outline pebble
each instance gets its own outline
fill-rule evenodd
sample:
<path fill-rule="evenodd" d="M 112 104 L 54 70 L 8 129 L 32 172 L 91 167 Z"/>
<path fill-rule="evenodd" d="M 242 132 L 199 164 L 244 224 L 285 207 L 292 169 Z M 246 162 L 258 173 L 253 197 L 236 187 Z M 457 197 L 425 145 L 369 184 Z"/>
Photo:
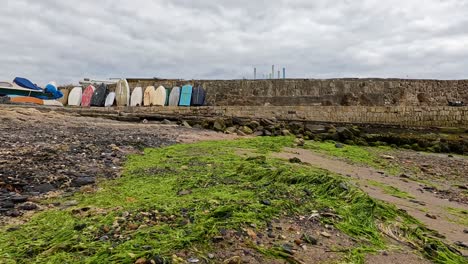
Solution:
<path fill-rule="evenodd" d="M 395 157 L 388 155 L 381 155 L 381 158 L 389 160 L 394 160 L 395 158 Z"/>
<path fill-rule="evenodd" d="M 182 190 L 178 192 L 179 197 L 180 196 L 183 196 L 191 194 L 193 192 L 190 190 Z"/>
<path fill-rule="evenodd" d="M 281 247 L 282 250 L 288 254 L 293 255 L 294 253 L 293 249 L 293 245 L 289 244 L 283 244 Z"/>
<path fill-rule="evenodd" d="M 299 164 L 303 162 L 299 159 L 300 158 L 295 157 L 290 159 L 289 160 L 290 163 L 294 163 Z"/>
<path fill-rule="evenodd" d="M 401 173 L 400 178 L 409 179 L 410 179 L 410 176 L 406 174 L 402 174 Z"/>
<path fill-rule="evenodd" d="M 12 210 L 14 211 L 9 211 L 5 214 L 8 216 L 13 217 L 18 217 L 22 215 L 22 213 L 21 212 L 17 210 Z"/>
<path fill-rule="evenodd" d="M 424 206 L 426 205 L 426 203 L 412 199 L 411 198 L 410 202 Z"/>
<path fill-rule="evenodd" d="M 147 259 L 145 258 L 142 258 L 138 259 L 138 260 L 133 263 L 135 264 L 146 264 L 147 263 Z"/>
<path fill-rule="evenodd" d="M 215 255 L 211 253 L 209 253 L 208 256 L 209 259 L 214 259 L 215 257 Z"/>
<path fill-rule="evenodd" d="M 16 204 L 19 203 L 23 203 L 27 201 L 28 199 L 28 197 L 24 196 L 18 196 L 11 198 L 11 201 Z"/>
<path fill-rule="evenodd" d="M 142 249 L 148 251 L 155 249 L 151 246 L 147 245 L 143 246 L 142 245 Z"/>
<path fill-rule="evenodd" d="M 430 215 L 432 214 L 427 213 L 425 216 L 432 219 L 436 219 L 438 218 L 434 215 Z"/>
<path fill-rule="evenodd" d="M 454 244 L 458 246 L 460 247 L 467 248 L 468 248 L 468 243 L 459 241 L 458 241 Z"/>
<path fill-rule="evenodd" d="M 238 264 L 242 263 L 242 258 L 238 256 L 233 256 L 235 257 L 232 257 L 224 261 L 223 264 Z"/>
<path fill-rule="evenodd" d="M 271 201 L 267 200 L 263 200 L 262 199 L 261 204 L 268 206 L 270 206 L 272 204 Z"/>
<path fill-rule="evenodd" d="M 330 238 L 331 236 L 332 235 L 326 232 L 321 232 L 320 235 L 324 236 L 322 237 Z"/>
<path fill-rule="evenodd" d="M 23 210 L 30 211 L 38 209 L 38 206 L 36 204 L 32 203 L 27 203 L 20 205 L 18 208 L 18 209 Z"/>
<path fill-rule="evenodd" d="M 187 260 L 189 261 L 187 262 L 192 263 L 198 263 L 201 261 L 197 258 L 191 258 Z"/>
<path fill-rule="evenodd" d="M 74 179 L 71 184 L 71 186 L 76 187 L 81 187 L 86 185 L 90 185 L 95 183 L 95 179 L 92 177 L 80 177 L 75 179 Z"/>
<path fill-rule="evenodd" d="M 349 191 L 349 189 L 348 185 L 342 182 L 339 184 L 339 185 L 341 189 L 346 190 L 344 191 Z"/>
<path fill-rule="evenodd" d="M 0 205 L 1 208 L 5 208 L 10 209 L 15 207 L 15 204 L 12 202 L 9 201 L 5 202 L 1 204 Z"/>
<path fill-rule="evenodd" d="M 335 147 L 340 149 L 344 148 L 344 145 L 340 143 L 337 143 L 336 145 L 335 143 Z"/>
<path fill-rule="evenodd" d="M 62 204 L 66 207 L 69 207 L 78 205 L 78 202 L 75 200 L 72 200 L 64 202 L 64 204 Z"/>
<path fill-rule="evenodd" d="M 317 245 L 318 241 L 317 239 L 307 234 L 303 234 L 301 238 L 303 241 L 309 244 L 313 245 Z"/>

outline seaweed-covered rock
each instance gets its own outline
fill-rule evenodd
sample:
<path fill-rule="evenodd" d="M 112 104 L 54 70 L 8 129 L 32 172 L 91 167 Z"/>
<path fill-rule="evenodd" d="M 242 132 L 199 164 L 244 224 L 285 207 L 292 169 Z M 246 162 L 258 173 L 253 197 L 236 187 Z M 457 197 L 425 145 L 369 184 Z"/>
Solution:
<path fill-rule="evenodd" d="M 247 126 L 243 126 L 239 128 L 239 131 L 243 132 L 244 134 L 249 135 L 253 134 L 254 131 L 250 128 Z"/>
<path fill-rule="evenodd" d="M 257 130 L 257 128 L 261 126 L 259 122 L 254 120 L 252 121 L 248 124 L 248 127 L 252 129 L 253 130 Z"/>
<path fill-rule="evenodd" d="M 234 134 L 236 132 L 237 128 L 235 127 L 228 127 L 225 131 L 225 133 L 230 134 Z"/>
<path fill-rule="evenodd" d="M 221 132 L 225 130 L 226 129 L 226 125 L 224 119 L 220 118 L 219 118 L 215 120 L 213 125 L 213 129 L 216 131 Z"/>
<path fill-rule="evenodd" d="M 304 124 L 300 122 L 291 122 L 290 121 L 289 126 L 290 131 L 291 131 L 295 134 L 303 133 L 304 131 Z"/>
<path fill-rule="evenodd" d="M 353 133 L 348 128 L 344 127 L 340 127 L 336 129 L 336 130 L 340 139 L 343 140 L 349 140 L 354 138 L 355 137 Z"/>

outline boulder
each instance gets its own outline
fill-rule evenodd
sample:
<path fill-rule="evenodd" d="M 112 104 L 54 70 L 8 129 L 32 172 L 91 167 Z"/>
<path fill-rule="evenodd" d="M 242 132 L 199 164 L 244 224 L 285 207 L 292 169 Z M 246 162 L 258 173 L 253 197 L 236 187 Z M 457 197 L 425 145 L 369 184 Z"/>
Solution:
<path fill-rule="evenodd" d="M 250 128 L 247 126 L 243 126 L 239 128 L 239 132 L 240 131 L 247 135 L 253 134 L 254 131 Z"/>
<path fill-rule="evenodd" d="M 233 117 L 232 120 L 233 125 L 245 126 L 249 124 L 249 121 L 241 118 L 235 117 Z"/>
<path fill-rule="evenodd" d="M 305 131 L 312 133 L 323 133 L 327 132 L 327 130 L 325 126 L 321 125 L 306 124 L 305 127 Z"/>
<path fill-rule="evenodd" d="M 224 120 L 226 127 L 231 127 L 235 126 L 233 122 L 232 118 L 226 118 L 226 117 L 222 120 Z"/>
<path fill-rule="evenodd" d="M 302 133 L 304 130 L 304 124 L 300 122 L 290 122 L 289 125 L 289 129 L 294 132 L 294 134 Z"/>
<path fill-rule="evenodd" d="M 181 126 L 188 128 L 192 128 L 192 127 L 187 121 L 183 121 L 181 124 Z"/>
<path fill-rule="evenodd" d="M 264 130 L 263 132 L 264 136 L 272 136 L 273 134 L 268 130 Z"/>
<path fill-rule="evenodd" d="M 300 138 L 296 138 L 295 141 L 295 143 L 296 145 L 301 147 L 305 145 L 305 143 L 304 139 Z"/>
<path fill-rule="evenodd" d="M 285 136 L 289 136 L 292 135 L 290 131 L 286 129 L 284 129 L 281 131 L 281 135 Z"/>
<path fill-rule="evenodd" d="M 232 134 L 236 133 L 237 128 L 235 127 L 228 127 L 225 131 L 226 134 Z"/>
<path fill-rule="evenodd" d="M 240 136 L 247 136 L 247 134 L 240 130 L 236 130 L 238 131 L 236 133 Z"/>
<path fill-rule="evenodd" d="M 264 135 L 263 131 L 259 130 L 260 131 L 256 131 L 252 134 L 255 136 L 264 136 Z"/>
<path fill-rule="evenodd" d="M 249 127 L 253 130 L 257 130 L 258 127 L 260 127 L 260 123 L 257 121 L 254 120 L 252 121 L 248 124 L 248 128 Z"/>
<path fill-rule="evenodd" d="M 226 127 L 226 125 L 224 119 L 220 118 L 219 118 L 214 121 L 213 129 L 216 131 L 221 132 L 225 131 Z"/>
<path fill-rule="evenodd" d="M 212 129 L 212 122 L 209 121 L 211 120 L 203 120 L 201 124 L 201 126 L 205 129 Z"/>
<path fill-rule="evenodd" d="M 276 122 L 276 120 L 272 119 L 261 119 L 260 122 L 261 125 L 266 127 L 269 126 L 273 126 Z"/>
<path fill-rule="evenodd" d="M 344 127 L 338 127 L 336 130 L 340 139 L 343 140 L 349 140 L 354 138 L 355 137 L 354 135 L 348 128 Z"/>

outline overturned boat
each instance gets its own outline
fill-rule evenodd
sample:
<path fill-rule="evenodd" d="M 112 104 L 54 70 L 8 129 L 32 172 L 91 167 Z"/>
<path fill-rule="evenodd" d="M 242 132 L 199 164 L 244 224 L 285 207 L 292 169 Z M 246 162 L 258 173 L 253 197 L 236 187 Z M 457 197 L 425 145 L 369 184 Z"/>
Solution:
<path fill-rule="evenodd" d="M 49 86 L 45 89 L 43 89 L 38 86 L 25 78 L 18 77 L 12 82 L 6 82 L 0 81 L 0 96 L 21 96 L 32 97 L 47 100 L 54 100 L 59 99 L 63 97 L 63 93 L 56 89 L 51 89 L 51 86 Z"/>

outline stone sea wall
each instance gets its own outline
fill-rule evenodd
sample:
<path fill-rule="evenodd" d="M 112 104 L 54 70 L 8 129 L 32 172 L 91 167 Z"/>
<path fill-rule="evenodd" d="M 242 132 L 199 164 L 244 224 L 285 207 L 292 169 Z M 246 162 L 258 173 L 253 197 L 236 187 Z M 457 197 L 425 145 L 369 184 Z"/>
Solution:
<path fill-rule="evenodd" d="M 141 120 L 145 119 L 154 120 L 161 120 L 165 118 L 174 120 L 205 119 L 221 117 L 255 119 L 272 119 L 286 121 L 297 121 L 309 123 L 333 123 L 375 125 L 385 125 L 403 127 L 441 127 L 468 128 L 468 107 L 428 106 L 376 106 L 372 107 L 362 106 L 242 106 L 206 106 L 204 107 L 124 107 L 102 108 L 65 108 L 61 110 L 87 115 L 115 118 L 125 120 Z"/>
<path fill-rule="evenodd" d="M 207 90 L 207 104 L 213 106 L 340 106 L 447 106 L 449 101 L 463 101 L 468 104 L 468 80 L 415 80 L 393 79 L 297 79 L 275 80 L 167 80 L 129 79 L 129 83 L 132 89 L 137 86 L 146 87 L 152 85 L 157 86 L 162 85 L 166 87 L 181 86 L 185 84 L 201 85 Z"/>
<path fill-rule="evenodd" d="M 159 116 L 202 117 L 214 117 L 218 116 L 248 118 L 252 119 L 271 118 L 279 120 L 336 123 L 369 124 L 381 124 L 408 127 L 463 127 L 468 128 L 468 107 L 408 106 L 395 106 L 389 107 L 379 106 L 375 107 L 357 106 L 264 106 L 264 107 L 252 106 L 218 106 L 214 107 L 193 107 L 189 108 L 171 107 L 127 108 L 124 112 L 142 117 L 154 115 Z"/>

